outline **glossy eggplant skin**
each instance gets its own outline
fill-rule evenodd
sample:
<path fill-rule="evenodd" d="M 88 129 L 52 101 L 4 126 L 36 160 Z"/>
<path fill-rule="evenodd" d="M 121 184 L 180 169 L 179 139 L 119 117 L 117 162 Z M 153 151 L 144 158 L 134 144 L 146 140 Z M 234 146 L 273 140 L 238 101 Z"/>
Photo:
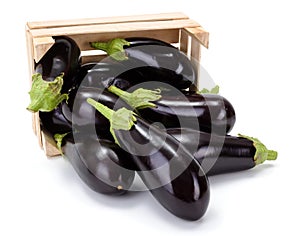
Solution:
<path fill-rule="evenodd" d="M 134 71 L 127 72 L 127 68 L 122 65 L 116 61 L 106 62 L 102 61 L 102 62 L 87 63 L 81 66 L 79 72 L 74 80 L 73 88 L 79 88 L 79 86 L 101 88 L 107 88 L 112 85 L 113 85 L 123 90 L 127 90 L 128 89 L 139 82 L 140 75 Z"/>
<path fill-rule="evenodd" d="M 39 112 L 40 122 L 41 120 L 41 126 L 43 131 L 48 133 L 52 138 L 56 134 L 60 134 L 67 133 L 72 131 L 72 125 L 64 116 L 62 112 L 62 105 L 60 104 L 59 106 L 52 111 L 48 112 Z"/>
<path fill-rule="evenodd" d="M 133 63 L 133 59 L 129 62 L 124 63 L 113 60 L 108 61 L 104 60 L 96 63 L 88 63 L 81 66 L 79 72 L 74 80 L 75 81 L 73 87 L 77 88 L 80 86 L 102 88 L 107 88 L 112 85 L 113 85 L 125 91 L 131 88 L 137 89 L 138 88 L 156 89 L 162 86 L 170 88 L 176 88 L 177 86 L 182 87 L 179 83 L 175 84 L 176 80 L 169 80 L 169 72 L 163 69 L 159 70 L 151 67 L 142 67 L 134 68 L 141 63 L 139 62 Z M 164 79 L 168 78 L 168 80 Z"/>
<path fill-rule="evenodd" d="M 62 148 L 63 155 L 68 159 L 75 170 L 84 183 L 88 185 L 93 190 L 99 193 L 113 195 L 120 195 L 126 193 L 133 183 L 135 172 L 127 169 L 123 167 L 126 160 L 131 158 L 129 154 L 121 149 L 119 146 L 109 140 L 93 138 L 88 136 L 84 137 L 82 136 L 74 142 L 74 138 L 68 138 Z"/>
<path fill-rule="evenodd" d="M 39 62 L 35 64 L 35 72 L 42 74 L 44 80 L 48 81 L 52 81 L 58 76 L 62 73 L 64 73 L 64 83 L 62 89 L 63 93 L 68 91 L 71 87 L 73 83 L 73 79 L 77 73 L 80 67 L 81 61 L 80 50 L 78 46 L 74 40 L 66 36 L 57 36 L 53 37 L 55 41 L 54 45 L 49 49 Z"/>
<path fill-rule="evenodd" d="M 139 83 L 153 81 L 165 83 L 179 89 L 186 89 L 196 82 L 196 75 L 195 70 L 191 62 L 183 52 L 169 44 L 156 39 L 146 38 L 126 38 L 130 42 L 130 46 L 124 46 L 124 48 L 127 59 L 118 61 L 121 64 L 128 70 L 122 75 L 128 78 L 127 74 L 138 73 L 141 77 L 136 78 Z M 111 63 L 117 60 L 112 57 L 106 58 L 106 62 Z"/>
<path fill-rule="evenodd" d="M 175 87 L 179 89 L 184 89 L 188 88 L 195 83 L 196 75 L 195 70 L 192 64 L 185 54 L 175 48 L 159 45 L 145 45 L 141 46 L 135 46 L 129 47 L 125 49 L 128 59 L 121 62 L 123 64 L 130 70 L 134 70 L 141 74 L 143 81 L 157 81 L 165 83 Z"/>
<path fill-rule="evenodd" d="M 126 193 L 133 183 L 135 172 L 126 168 L 131 159 L 131 155 L 123 150 L 112 141 L 109 140 L 110 134 L 103 132 L 101 132 L 97 138 L 92 138 L 96 136 L 76 134 L 76 142 L 75 143 L 72 131 L 72 124 L 66 119 L 62 113 L 62 108 L 61 105 L 51 112 L 40 112 L 41 125 L 44 132 L 48 135 L 53 138 L 55 134 L 60 134 L 69 133 L 64 140 L 66 140 L 62 148 L 64 155 L 70 162 L 77 173 L 83 181 L 85 183 L 93 190 L 100 193 L 114 195 L 120 195 Z"/>
<path fill-rule="evenodd" d="M 221 136 L 186 128 L 175 128 L 173 129 L 167 129 L 167 133 L 174 137 L 192 153 L 193 153 L 195 158 L 201 165 L 205 173 L 209 176 L 245 170 L 253 168 L 255 166 L 254 157 L 256 150 L 252 141 L 245 138 L 226 135 L 227 136 Z"/>
<path fill-rule="evenodd" d="M 139 109 L 138 111 L 140 115 L 150 122 L 160 122 L 165 128 L 190 128 L 207 132 L 211 132 L 223 135 L 229 132 L 233 127 L 236 119 L 235 114 L 235 110 L 230 102 L 222 96 L 213 94 L 205 94 L 189 93 L 191 94 L 171 95 L 162 95 L 160 100 L 152 102 L 157 106 L 152 108 Z"/>
<path fill-rule="evenodd" d="M 129 131 L 123 130 L 114 130 L 121 147 L 133 155 L 132 159 L 133 165 L 139 171 L 137 172 L 155 199 L 166 209 L 178 217 L 184 219 L 192 221 L 200 219 L 205 213 L 208 206 L 210 194 L 208 181 L 200 165 L 186 149 L 174 138 L 156 127 L 152 127 L 150 132 L 150 125 L 137 116 L 137 121 Z"/>
<path fill-rule="evenodd" d="M 97 134 L 102 133 L 107 134 L 107 139 L 113 140 L 109 130 L 110 124 L 108 120 L 100 113 L 95 111 L 95 110 L 91 105 L 86 102 L 87 98 L 92 98 L 97 101 L 103 104 L 112 109 L 116 110 L 122 107 L 130 108 L 129 106 L 115 95 L 109 92 L 108 90 L 82 86 L 77 90 L 75 89 L 70 92 L 69 95 L 68 103 L 64 102 L 62 104 L 62 112 L 64 116 L 72 125 L 73 129 L 83 133 L 92 133 L 95 129 Z"/>

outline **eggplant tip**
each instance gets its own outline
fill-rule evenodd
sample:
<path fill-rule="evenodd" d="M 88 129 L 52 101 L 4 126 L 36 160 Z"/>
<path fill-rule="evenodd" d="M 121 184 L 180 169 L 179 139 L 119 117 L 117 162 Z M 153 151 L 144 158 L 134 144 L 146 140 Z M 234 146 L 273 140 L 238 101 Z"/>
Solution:
<path fill-rule="evenodd" d="M 268 153 L 267 160 L 276 160 L 278 155 L 278 152 L 273 150 L 269 150 Z"/>

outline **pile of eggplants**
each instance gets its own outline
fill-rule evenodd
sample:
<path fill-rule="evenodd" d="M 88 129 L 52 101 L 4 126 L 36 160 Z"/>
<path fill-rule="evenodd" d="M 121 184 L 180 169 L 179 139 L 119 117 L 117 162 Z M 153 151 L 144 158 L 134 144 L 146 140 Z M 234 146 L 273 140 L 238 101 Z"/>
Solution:
<path fill-rule="evenodd" d="M 121 195 L 134 190 L 134 180 L 136 173 L 153 196 L 164 208 L 177 217 L 192 221 L 200 219 L 206 212 L 209 204 L 210 194 L 208 176 L 228 173 L 250 169 L 267 160 L 276 160 L 277 152 L 266 148 L 258 139 L 244 135 L 233 136 L 229 134 L 235 123 L 236 119 L 234 107 L 226 98 L 218 94 L 203 93 L 190 90 L 196 80 L 196 73 L 192 64 L 185 54 L 170 44 L 156 39 L 139 37 L 120 39 L 113 39 L 107 42 L 90 42 L 91 48 L 105 51 L 109 56 L 100 62 L 82 64 L 80 50 L 75 41 L 65 36 L 56 36 L 54 44 L 41 60 L 35 64 L 35 71 L 30 96 L 31 102 L 27 109 L 32 112 L 38 112 L 42 131 L 56 142 L 61 153 L 71 164 L 83 182 L 93 190 L 102 194 Z"/>

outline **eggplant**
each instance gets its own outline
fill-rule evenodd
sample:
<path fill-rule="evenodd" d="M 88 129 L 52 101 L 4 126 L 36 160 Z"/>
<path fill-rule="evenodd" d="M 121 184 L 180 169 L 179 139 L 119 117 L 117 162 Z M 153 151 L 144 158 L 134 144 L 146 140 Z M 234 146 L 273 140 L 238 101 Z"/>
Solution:
<path fill-rule="evenodd" d="M 174 89 L 172 94 L 160 93 L 156 90 L 138 89 L 131 93 L 122 90 L 114 86 L 110 86 L 108 90 L 117 95 L 132 107 L 137 110 L 141 117 L 152 123 L 160 123 L 166 128 L 190 128 L 201 131 L 223 135 L 229 132 L 234 126 L 236 119 L 234 107 L 232 105 L 227 99 L 222 96 L 215 94 L 183 93 L 180 90 L 175 93 Z"/>
<path fill-rule="evenodd" d="M 120 195 L 126 193 L 133 183 L 135 172 L 126 168 L 132 168 L 129 164 L 131 158 L 130 154 L 124 151 L 112 141 L 108 140 L 111 136 L 109 132 L 101 132 L 94 136 L 90 133 L 89 135 L 73 132 L 72 124 L 64 116 L 62 112 L 62 105 L 60 104 L 57 108 L 50 112 L 39 112 L 42 130 L 50 137 L 54 139 L 57 137 L 64 137 L 62 151 L 63 155 L 68 159 L 79 176 L 90 188 L 99 193 L 107 194 Z"/>
<path fill-rule="evenodd" d="M 151 125 L 135 115 L 133 112 L 125 108 L 114 111 L 90 98 L 86 101 L 111 121 L 111 130 L 116 141 L 121 147 L 132 155 L 132 163 L 138 171 L 140 177 L 156 200 L 167 210 L 176 216 L 180 218 L 192 221 L 200 219 L 205 213 L 208 207 L 210 194 L 208 180 L 200 165 L 181 143 L 173 137 L 165 132 Z"/>
<path fill-rule="evenodd" d="M 109 131 L 109 121 L 100 113 L 95 111 L 86 101 L 87 98 L 92 98 L 100 102 L 113 109 L 118 109 L 121 107 L 129 107 L 127 104 L 116 96 L 105 89 L 99 89 L 97 88 L 80 86 L 78 90 L 76 89 L 70 90 L 68 102 L 62 102 L 62 112 L 64 116 L 72 125 L 73 129 L 77 132 L 99 134 L 99 133 L 108 135 L 105 138 L 113 140 L 111 135 Z"/>
<path fill-rule="evenodd" d="M 99 193 L 113 195 L 118 195 L 125 194 L 131 186 L 134 180 L 135 172 L 127 169 L 123 167 L 127 159 L 131 159 L 130 154 L 124 151 L 117 145 L 115 143 L 105 139 L 93 138 L 93 136 L 89 136 L 77 135 L 77 137 L 68 134 L 65 139 L 65 143 L 62 147 L 63 156 L 69 161 L 83 182 L 93 190 Z"/>
<path fill-rule="evenodd" d="M 194 67 L 186 55 L 176 48 L 171 45 L 155 39 L 147 38 L 127 38 L 128 41 L 116 38 L 108 42 L 95 42 L 89 43 L 93 48 L 103 50 L 111 56 L 105 60 L 109 62 L 116 60 L 127 68 L 127 73 L 133 73 L 132 70 L 141 75 L 139 79 L 140 83 L 148 81 L 153 81 L 165 83 L 179 89 L 186 89 L 196 82 L 196 75 Z"/>
<path fill-rule="evenodd" d="M 47 112 L 39 112 L 39 117 L 41 122 L 41 126 L 42 130 L 49 134 L 53 138 L 55 134 L 60 133 L 65 133 L 72 132 L 72 123 L 66 119 L 62 112 L 62 104 L 59 104 L 57 108 L 56 107 L 53 111 Z"/>
<path fill-rule="evenodd" d="M 87 63 L 81 66 L 79 72 L 74 80 L 73 88 L 77 89 L 81 86 L 88 87 L 103 88 L 107 88 L 112 85 L 116 86 L 121 89 L 126 90 L 136 84 L 140 83 L 140 74 L 134 71 L 127 72 L 127 68 L 121 64 L 116 61 L 108 62 L 103 61 L 101 62 Z"/>
<path fill-rule="evenodd" d="M 64 75 L 64 83 L 62 89 L 63 93 L 68 91 L 71 87 L 74 82 L 73 79 L 78 72 L 81 62 L 81 52 L 78 46 L 74 40 L 69 37 L 65 36 L 54 36 L 55 43 L 46 53 L 41 59 L 40 61 L 35 64 L 35 72 L 41 74 L 44 80 L 49 81 L 53 81 L 55 78 L 63 73 Z"/>
<path fill-rule="evenodd" d="M 97 63 L 95 62 L 82 65 L 79 71 L 74 80 L 73 88 L 79 88 L 79 86 L 91 87 L 102 88 L 107 88 L 111 86 L 115 86 L 123 90 L 127 90 L 139 88 L 141 87 L 151 89 L 159 87 L 157 86 L 164 88 L 165 90 L 172 90 L 172 87 L 168 86 L 168 89 L 166 83 L 156 81 L 156 83 L 148 82 L 153 80 L 151 74 L 153 69 L 149 68 L 149 72 L 147 72 L 147 78 L 141 73 L 137 70 L 133 69 L 129 69 L 117 61 L 111 61 L 107 62 L 105 59 L 102 61 Z M 159 76 L 159 78 L 163 78 L 165 76 Z"/>
<path fill-rule="evenodd" d="M 186 128 L 175 128 L 173 129 L 167 129 L 166 132 L 174 137 L 191 152 L 201 165 L 205 173 L 209 176 L 245 170 L 250 169 L 262 163 L 267 160 L 276 160 L 277 156 L 277 152 L 273 150 L 268 150 L 265 145 L 255 138 L 243 135 L 235 136 L 225 135 L 227 136 L 221 136 Z"/>

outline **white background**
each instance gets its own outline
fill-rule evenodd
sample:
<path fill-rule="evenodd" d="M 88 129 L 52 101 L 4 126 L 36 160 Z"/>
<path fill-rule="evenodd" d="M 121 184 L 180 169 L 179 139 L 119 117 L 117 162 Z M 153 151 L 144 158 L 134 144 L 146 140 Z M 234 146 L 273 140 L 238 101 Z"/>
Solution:
<path fill-rule="evenodd" d="M 222 0 L 216 1 L 166 1 L 158 0 L 144 1 L 140 0 L 122 1 L 82 1 L 78 3 L 60 0 L 44 1 L 29 0 L 24 3 L 25 7 L 19 5 L 21 1 L 7 1 L 5 6 L 1 5 L 1 56 L 1 77 L 0 86 L 1 116 L 0 210 L 0 235 L 161 235 L 165 233 L 172 235 L 270 235 L 274 234 L 299 235 L 299 183 L 300 179 L 299 132 L 299 88 L 297 83 L 300 78 L 299 66 L 300 59 L 299 8 L 296 0 L 266 1 L 257 0 L 247 1 Z M 211 198 L 208 211 L 202 220 L 195 222 L 189 222 L 176 218 L 160 207 L 148 193 L 129 194 L 121 197 L 110 197 L 94 193 L 83 184 L 69 164 L 61 158 L 48 160 L 39 148 L 35 137 L 31 129 L 31 114 L 25 109 L 29 101 L 28 91 L 29 87 L 25 35 L 25 25 L 27 21 L 94 17 L 169 12 L 181 11 L 200 23 L 210 32 L 210 50 L 203 50 L 202 64 L 221 88 L 220 93 L 230 100 L 235 107 L 237 115 L 237 122 L 231 134 L 242 133 L 258 137 L 270 148 L 275 149 L 279 152 L 278 161 L 267 163 L 252 170 L 210 178 L 211 188 Z"/>

